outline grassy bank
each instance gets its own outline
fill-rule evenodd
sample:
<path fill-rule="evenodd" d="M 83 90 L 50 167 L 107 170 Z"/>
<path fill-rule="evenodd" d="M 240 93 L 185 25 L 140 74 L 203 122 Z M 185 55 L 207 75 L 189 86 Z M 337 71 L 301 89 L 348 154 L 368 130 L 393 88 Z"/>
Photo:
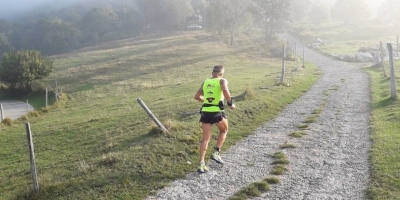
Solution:
<path fill-rule="evenodd" d="M 307 44 L 314 43 L 317 37 L 328 42 L 328 44 L 320 45 L 319 51 L 341 55 L 354 54 L 358 52 L 360 48 L 367 49 L 379 47 L 379 42 L 382 41 L 386 49 L 386 43 L 396 43 L 396 36 L 399 35 L 398 27 L 386 26 L 361 25 L 355 24 L 332 23 L 328 23 L 319 25 L 311 24 L 303 24 L 295 26 L 295 31 L 292 33 L 305 40 Z"/>
<path fill-rule="evenodd" d="M 281 71 L 281 60 L 268 58 L 261 39 L 250 39 L 247 35 L 236 39 L 234 47 L 229 47 L 219 39 L 197 31 L 148 38 L 132 39 L 105 44 L 54 57 L 56 71 L 46 82 L 51 85 L 56 80 L 68 97 L 68 102 L 37 118 L 29 118 L 33 134 L 40 187 L 40 191 L 37 195 L 32 192 L 30 169 L 23 123 L 16 124 L 10 127 L 2 126 L 0 130 L 0 181 L 1 199 L 142 199 L 152 194 L 172 181 L 196 170 L 198 162 L 198 145 L 201 133 L 198 113 L 200 104 L 192 98 L 204 79 L 210 77 L 212 66 L 219 63 L 226 67 L 225 76 L 228 80 L 232 95 L 236 96 L 236 111 L 226 111 L 230 122 L 230 131 L 223 151 L 250 134 L 258 127 L 278 114 L 285 106 L 299 97 L 312 86 L 319 76 L 316 66 L 309 65 L 304 69 L 299 69 L 295 62 L 287 62 L 287 70 L 291 87 L 273 86 Z M 169 129 L 169 133 L 160 133 L 136 101 L 142 99 L 163 124 Z M 240 97 L 246 90 L 247 96 Z"/>
<path fill-rule="evenodd" d="M 391 100 L 390 78 L 383 78 L 382 69 L 377 67 L 372 67 L 367 69 L 367 70 L 371 77 L 372 103 L 372 114 L 371 118 L 373 147 L 371 151 L 372 171 L 372 176 L 369 193 L 372 199 L 377 199 L 381 200 L 388 199 L 397 199 L 400 195 L 400 154 L 399 150 L 400 144 L 400 126 L 399 122 L 400 116 L 400 104 L 399 100 Z M 400 74 L 400 62 L 397 62 L 395 67 L 396 69 L 396 74 Z M 397 92 L 399 96 L 399 86 L 400 82 L 397 78 Z"/>

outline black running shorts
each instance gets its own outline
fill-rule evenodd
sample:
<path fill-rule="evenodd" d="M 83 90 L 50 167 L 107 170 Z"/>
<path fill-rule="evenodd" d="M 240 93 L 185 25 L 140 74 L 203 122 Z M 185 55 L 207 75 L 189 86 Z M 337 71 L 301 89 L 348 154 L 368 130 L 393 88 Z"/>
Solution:
<path fill-rule="evenodd" d="M 204 123 L 208 123 L 213 124 L 218 123 L 223 120 L 226 116 L 224 112 L 201 112 L 200 122 Z"/>

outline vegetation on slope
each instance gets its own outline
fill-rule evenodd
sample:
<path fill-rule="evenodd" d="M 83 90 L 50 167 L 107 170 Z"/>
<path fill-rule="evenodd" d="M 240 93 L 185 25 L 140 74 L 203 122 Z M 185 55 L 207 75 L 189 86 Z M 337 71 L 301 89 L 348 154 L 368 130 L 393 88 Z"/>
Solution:
<path fill-rule="evenodd" d="M 230 122 L 230 131 L 223 151 L 250 134 L 258 127 L 278 114 L 285 105 L 292 102 L 309 89 L 319 76 L 316 67 L 308 64 L 305 69 L 299 68 L 300 62 L 287 62 L 287 71 L 291 87 L 273 86 L 281 71 L 281 60 L 268 58 L 269 52 L 263 43 L 261 34 L 252 39 L 245 35 L 237 39 L 237 46 L 228 48 L 225 43 L 200 31 L 176 33 L 165 36 L 148 37 L 114 42 L 55 57 L 55 72 L 47 81 L 52 84 L 56 78 L 59 85 L 68 96 L 68 102 L 39 117 L 27 118 L 31 125 L 34 141 L 40 188 L 38 195 L 33 192 L 25 137 L 22 123 L 0 128 L 1 163 L 0 186 L 2 199 L 141 199 L 152 194 L 172 181 L 194 171 L 198 161 L 198 143 L 201 137 L 197 111 L 201 105 L 193 99 L 194 94 L 204 79 L 210 77 L 212 65 L 221 64 L 226 67 L 225 76 L 228 80 L 232 95 L 236 96 L 236 111 L 226 111 Z M 138 98 L 142 99 L 163 124 L 171 131 L 161 134 L 137 102 Z M 239 96 L 246 91 L 247 96 Z"/>

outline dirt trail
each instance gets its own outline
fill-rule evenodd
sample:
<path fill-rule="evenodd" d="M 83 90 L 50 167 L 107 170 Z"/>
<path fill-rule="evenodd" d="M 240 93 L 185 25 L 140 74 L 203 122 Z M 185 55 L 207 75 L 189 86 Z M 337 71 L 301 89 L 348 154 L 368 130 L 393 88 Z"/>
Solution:
<path fill-rule="evenodd" d="M 209 173 L 201 174 L 194 172 L 187 175 L 185 179 L 176 180 L 149 199 L 227 199 L 240 189 L 252 183 L 271 176 L 272 162 L 271 154 L 282 150 L 287 156 L 290 162 L 287 172 L 280 177 L 281 183 L 272 186 L 270 191 L 255 199 L 319 199 L 366 199 L 366 191 L 370 176 L 368 157 L 368 152 L 370 148 L 369 121 L 370 111 L 369 79 L 367 74 L 359 68 L 347 63 L 333 60 L 306 48 L 306 59 L 318 65 L 323 75 L 309 91 L 296 101 L 288 106 L 273 120 L 258 128 L 255 133 L 224 152 L 222 156 L 226 163 L 223 168 L 218 168 L 214 163 L 210 162 L 211 169 Z M 302 138 L 289 138 L 288 133 L 299 131 L 298 126 L 317 109 L 321 109 L 320 116 L 315 123 L 310 124 L 308 135 Z M 281 150 L 278 146 L 286 142 L 295 144 L 298 148 Z M 288 35 L 282 35 L 292 41 L 296 40 Z M 298 40 L 296 44 L 301 44 Z"/>

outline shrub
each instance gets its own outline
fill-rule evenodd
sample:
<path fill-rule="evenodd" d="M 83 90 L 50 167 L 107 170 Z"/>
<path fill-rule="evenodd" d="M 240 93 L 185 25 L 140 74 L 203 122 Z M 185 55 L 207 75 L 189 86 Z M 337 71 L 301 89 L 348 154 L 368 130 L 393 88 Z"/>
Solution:
<path fill-rule="evenodd" d="M 28 113 L 28 117 L 39 117 L 40 115 L 41 114 L 37 111 L 32 111 Z"/>
<path fill-rule="evenodd" d="M 13 121 L 11 118 L 6 118 L 2 121 L 2 125 L 3 124 L 7 126 L 12 126 L 14 122 Z"/>

